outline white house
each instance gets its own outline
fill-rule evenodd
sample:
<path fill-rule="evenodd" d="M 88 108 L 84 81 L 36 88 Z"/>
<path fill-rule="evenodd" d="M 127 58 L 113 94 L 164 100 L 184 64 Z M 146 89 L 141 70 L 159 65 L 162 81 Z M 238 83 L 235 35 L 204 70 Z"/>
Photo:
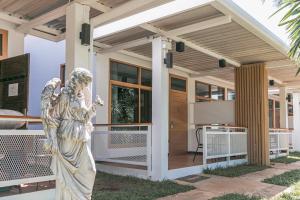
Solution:
<path fill-rule="evenodd" d="M 94 73 L 93 96 L 99 93 L 106 105 L 98 109 L 95 124 L 95 130 L 92 136 L 91 146 L 98 170 L 123 175 L 131 175 L 154 180 L 173 179 L 202 172 L 207 167 L 225 166 L 248 162 L 252 164 L 269 165 L 270 157 L 288 153 L 290 149 L 300 150 L 299 103 L 300 99 L 300 78 L 295 76 L 297 65 L 287 57 L 288 46 L 278 37 L 230 0 L 143 0 L 128 0 L 116 1 L 96 0 L 86 1 L 82 0 L 45 2 L 12 0 L 0 4 L 0 31 L 2 42 L 0 68 L 1 109 L 17 110 L 27 116 L 19 117 L 1 114 L 0 121 L 39 122 L 39 92 L 47 80 L 54 76 L 66 77 L 74 67 L 86 67 Z M 24 173 L 36 159 L 12 159 L 12 150 L 7 146 L 27 146 L 21 141 L 30 141 L 37 148 L 27 148 L 21 152 L 23 156 L 34 155 L 45 160 L 44 165 L 49 168 L 49 154 L 36 151 L 42 145 L 43 133 L 40 126 L 26 126 L 29 130 L 0 130 L 0 162 L 6 163 L 7 168 L 0 168 L 0 187 L 43 181 L 53 179 L 51 171 L 37 171 L 41 174 Z M 9 166 L 18 166 L 22 160 L 22 170 L 8 171 Z M 28 52 L 30 55 L 13 58 Z"/>

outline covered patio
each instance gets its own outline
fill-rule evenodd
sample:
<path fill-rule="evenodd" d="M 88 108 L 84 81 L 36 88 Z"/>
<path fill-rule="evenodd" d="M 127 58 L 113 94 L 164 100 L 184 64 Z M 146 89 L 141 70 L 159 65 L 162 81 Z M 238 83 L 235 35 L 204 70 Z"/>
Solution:
<path fill-rule="evenodd" d="M 297 67 L 287 56 L 288 47 L 275 35 L 231 1 L 199 1 L 186 10 L 156 19 L 146 20 L 137 24 L 119 28 L 117 22 L 103 26 L 103 31 L 96 32 L 94 44 L 95 50 L 99 56 L 97 77 L 101 79 L 97 84 L 110 84 L 100 72 L 108 69 L 112 60 L 127 60 L 125 62 L 146 67 L 152 70 L 152 105 L 151 142 L 150 146 L 151 150 L 151 175 L 152 179 L 174 178 L 200 172 L 207 164 L 218 163 L 212 166 L 228 165 L 230 159 L 235 164 L 248 160 L 253 164 L 268 165 L 270 152 L 274 157 L 289 152 L 291 140 L 291 125 L 298 114 L 297 95 L 293 95 L 295 102 L 294 117 L 289 119 L 287 105 L 287 96 L 298 91 L 300 78 L 295 76 Z M 200 141 L 202 148 L 193 162 L 194 154 L 198 144 L 195 136 L 197 129 L 209 124 L 219 124 L 211 129 L 213 133 L 220 134 L 219 141 L 212 136 L 209 141 Z M 272 96 L 279 100 L 280 108 L 280 125 L 275 129 L 269 129 L 268 99 Z M 173 69 L 167 68 L 164 62 L 167 53 L 173 53 Z M 242 147 L 236 146 L 242 138 L 234 140 L 230 133 L 237 133 L 246 139 Z M 185 49 L 182 53 L 175 49 L 178 42 L 185 43 Z M 199 82 L 211 84 L 210 89 L 196 88 Z M 235 92 L 235 100 L 231 104 L 226 101 L 213 102 L 217 100 L 232 100 L 230 95 Z M 112 121 L 98 118 L 97 123 L 104 125 Z M 213 85 L 223 86 L 224 93 L 220 92 L 219 88 L 214 89 Z M 99 88 L 98 93 L 107 93 L 107 88 Z M 97 141 L 102 140 L 94 138 L 95 147 L 102 146 Z M 226 67 L 219 66 L 222 60 L 226 60 Z M 215 105 L 220 105 L 220 113 L 214 110 Z M 200 104 L 207 105 L 207 109 L 197 108 Z M 218 146 L 218 152 L 213 152 L 212 146 Z M 230 146 L 237 151 L 227 151 Z M 202 115 L 202 119 L 198 120 L 196 115 Z M 204 147 L 205 143 L 209 146 L 210 150 Z M 294 126 L 294 133 L 299 129 Z M 226 143 L 228 137 L 231 142 Z M 275 84 L 269 85 L 269 81 Z M 225 115 L 224 119 L 219 115 Z"/>
<path fill-rule="evenodd" d="M 9 49 L 7 59 L 24 53 L 24 35 L 29 34 L 55 42 L 65 40 L 65 70 L 60 74 L 63 81 L 75 67 L 84 67 L 92 71 L 94 76 L 93 94 L 100 94 L 106 104 L 98 109 L 92 136 L 91 149 L 99 171 L 123 175 L 129 175 L 154 180 L 175 179 L 193 174 L 198 174 L 207 168 L 223 167 L 245 163 L 260 165 L 269 165 L 270 158 L 290 153 L 290 149 L 300 150 L 300 107 L 300 77 L 295 75 L 298 68 L 287 56 L 288 47 L 279 38 L 230 0 L 195 0 L 191 1 L 151 0 L 85 1 L 85 0 L 45 2 L 35 1 L 6 0 L 1 6 L 0 18 L 8 29 L 8 39 Z M 0 171 L 0 187 L 54 180 L 53 172 L 49 171 L 51 155 L 37 151 L 41 147 L 45 136 L 41 126 L 29 126 L 29 122 L 40 123 L 40 118 L 27 115 L 27 106 L 22 116 L 0 116 L 0 121 L 17 121 L 26 124 L 26 130 L 0 130 L 0 161 L 5 162 L 7 169 L 17 166 L 22 161 L 25 172 L 4 176 L 10 173 Z M 29 141 L 31 145 L 24 152 L 23 159 L 18 156 L 11 160 L 6 150 L 10 147 L 17 149 L 24 145 L 24 141 Z M 90 25 L 89 38 L 79 37 L 83 29 L 83 24 Z M 33 173 L 31 163 L 39 161 L 38 157 L 44 165 L 36 167 L 39 171 Z M 12 143 L 14 137 L 22 143 Z M 14 45 L 14 41 L 21 41 L 21 45 Z M 293 116 L 289 115 L 291 104 Z M 269 98 L 274 103 L 270 107 Z M 155 15 L 160 9 L 161 15 Z"/>

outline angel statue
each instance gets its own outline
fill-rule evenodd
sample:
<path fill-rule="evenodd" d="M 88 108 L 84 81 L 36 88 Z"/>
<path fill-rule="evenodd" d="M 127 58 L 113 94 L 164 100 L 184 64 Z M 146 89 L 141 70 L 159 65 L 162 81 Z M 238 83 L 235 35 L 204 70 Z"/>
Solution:
<path fill-rule="evenodd" d="M 60 80 L 55 78 L 46 83 L 41 95 L 41 116 L 45 132 L 47 136 L 47 140 L 45 143 L 45 147 L 52 152 L 53 157 L 52 159 L 51 168 L 56 177 L 56 200 L 90 200 L 96 173 L 95 163 L 88 145 L 90 138 L 90 134 L 93 129 L 91 122 L 91 118 L 96 115 L 96 105 L 103 105 L 103 101 L 97 96 L 96 101 L 92 104 L 88 102 L 89 99 L 87 94 L 89 84 L 92 82 L 92 75 L 88 70 L 81 68 L 76 68 L 71 74 L 71 78 L 67 83 L 66 87 L 62 88 L 60 92 L 57 92 Z"/>

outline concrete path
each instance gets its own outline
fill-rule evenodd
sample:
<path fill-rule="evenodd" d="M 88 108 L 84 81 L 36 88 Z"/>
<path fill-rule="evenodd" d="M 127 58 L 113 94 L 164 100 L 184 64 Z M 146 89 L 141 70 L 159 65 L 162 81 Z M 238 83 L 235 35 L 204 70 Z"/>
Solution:
<path fill-rule="evenodd" d="M 219 196 L 230 193 L 237 193 L 260 196 L 269 199 L 275 196 L 284 191 L 288 187 L 279 186 L 260 182 L 263 180 L 282 173 L 295 169 L 300 169 L 300 161 L 290 164 L 284 164 L 278 163 L 272 166 L 272 168 L 266 169 L 262 171 L 251 173 L 238 177 L 233 178 L 217 176 L 212 176 L 208 179 L 204 180 L 194 183 L 189 183 L 182 181 L 177 181 L 178 183 L 192 185 L 197 188 L 193 190 L 185 193 L 182 193 L 159 199 L 162 200 L 207 200 Z"/>

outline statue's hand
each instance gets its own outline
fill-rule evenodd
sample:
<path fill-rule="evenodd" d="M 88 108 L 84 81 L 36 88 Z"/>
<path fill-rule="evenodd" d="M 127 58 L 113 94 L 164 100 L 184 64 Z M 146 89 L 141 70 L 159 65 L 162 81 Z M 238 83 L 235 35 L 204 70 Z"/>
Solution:
<path fill-rule="evenodd" d="M 104 104 L 104 101 L 97 95 L 96 96 L 95 104 L 101 106 L 105 105 Z"/>

